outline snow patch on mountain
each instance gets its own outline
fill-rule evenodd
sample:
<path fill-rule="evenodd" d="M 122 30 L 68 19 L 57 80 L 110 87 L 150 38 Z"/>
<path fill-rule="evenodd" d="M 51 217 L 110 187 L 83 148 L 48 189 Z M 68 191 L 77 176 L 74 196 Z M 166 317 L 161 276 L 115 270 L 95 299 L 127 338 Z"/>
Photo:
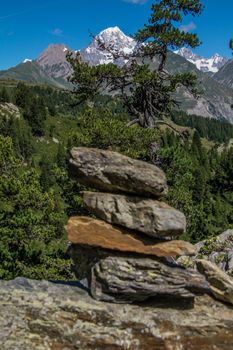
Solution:
<path fill-rule="evenodd" d="M 197 68 L 201 71 L 206 72 L 210 72 L 214 73 L 218 72 L 221 67 L 228 61 L 228 59 L 217 54 L 214 55 L 209 58 L 203 58 L 203 57 L 193 53 L 191 50 L 184 47 L 180 49 L 173 52 L 183 57 L 189 61 L 190 62 L 196 65 Z"/>

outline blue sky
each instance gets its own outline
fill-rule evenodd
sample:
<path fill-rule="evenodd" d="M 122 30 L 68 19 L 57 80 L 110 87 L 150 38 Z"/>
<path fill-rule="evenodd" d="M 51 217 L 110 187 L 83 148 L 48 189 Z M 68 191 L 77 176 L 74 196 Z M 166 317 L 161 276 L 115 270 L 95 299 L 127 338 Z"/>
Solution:
<path fill-rule="evenodd" d="M 111 26 L 118 26 L 128 35 L 136 32 L 147 20 L 153 0 L 39 0 L 9 0 L 1 2 L 0 13 L 0 69 L 5 69 L 18 63 L 27 58 L 36 58 L 42 50 L 46 48 L 49 43 L 64 43 L 74 49 L 79 49 L 88 45 L 90 40 L 89 31 L 95 34 L 104 29 Z M 228 49 L 228 44 L 230 37 L 233 37 L 233 0 L 204 0 L 203 2 L 206 8 L 201 16 L 197 18 L 185 18 L 183 24 L 198 34 L 203 43 L 196 51 L 199 54 L 208 57 L 217 52 L 223 55 L 230 57 L 231 53 Z"/>

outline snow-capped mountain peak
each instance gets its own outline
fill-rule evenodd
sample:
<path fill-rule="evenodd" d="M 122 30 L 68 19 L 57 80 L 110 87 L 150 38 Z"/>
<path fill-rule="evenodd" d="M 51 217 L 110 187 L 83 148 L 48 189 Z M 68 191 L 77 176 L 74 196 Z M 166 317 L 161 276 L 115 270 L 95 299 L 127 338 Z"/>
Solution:
<path fill-rule="evenodd" d="M 195 54 L 189 49 L 183 47 L 183 48 L 173 52 L 183 57 L 193 64 L 195 64 L 198 69 L 204 72 L 210 72 L 214 73 L 218 72 L 221 67 L 228 61 L 228 59 L 219 55 L 220 54 L 215 54 L 209 58 L 204 58 L 196 54 Z"/>
<path fill-rule="evenodd" d="M 135 41 L 131 37 L 127 36 L 121 31 L 119 27 L 115 26 L 116 27 L 110 27 L 100 32 L 96 37 L 96 39 L 104 40 L 105 44 L 110 44 L 112 41 L 113 39 L 115 45 L 116 43 L 122 47 L 122 43 L 124 45 L 135 45 Z"/>
<path fill-rule="evenodd" d="M 127 55 L 130 55 L 134 50 L 137 44 L 137 42 L 133 39 L 122 32 L 119 27 L 111 27 L 101 31 L 98 35 L 94 37 L 92 41 L 88 47 L 80 51 L 82 57 L 92 65 L 115 63 L 121 65 L 127 62 Z M 122 57 L 116 58 L 118 59 L 114 58 L 114 53 Z M 100 48 L 100 44 L 104 45 L 106 49 Z"/>

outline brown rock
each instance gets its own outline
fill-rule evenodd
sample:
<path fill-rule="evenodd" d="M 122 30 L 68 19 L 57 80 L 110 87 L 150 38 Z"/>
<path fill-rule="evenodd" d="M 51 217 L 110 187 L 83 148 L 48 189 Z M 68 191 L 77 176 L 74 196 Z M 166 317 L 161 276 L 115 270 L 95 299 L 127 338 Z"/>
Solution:
<path fill-rule="evenodd" d="M 84 192 L 83 195 L 84 202 L 88 209 L 98 217 L 112 224 L 120 225 L 126 228 L 142 232 L 153 237 L 175 237 L 185 232 L 186 226 L 186 219 L 184 214 L 164 203 L 151 199 L 143 199 L 139 197 L 95 192 Z"/>
<path fill-rule="evenodd" d="M 69 241 L 75 244 L 79 244 L 84 245 L 125 252 L 133 252 L 148 255 L 153 255 L 159 257 L 173 257 L 183 255 L 194 255 L 196 251 L 193 245 L 184 241 L 168 241 L 164 242 L 153 240 L 148 237 L 139 235 L 121 228 L 113 226 L 103 221 L 87 217 L 71 217 L 65 227 L 67 232 Z"/>
<path fill-rule="evenodd" d="M 201 259 L 196 261 L 196 263 L 198 271 L 204 275 L 209 283 L 211 289 L 213 293 L 216 298 L 225 302 L 233 304 L 233 280 L 215 264 L 209 261 L 203 260 Z"/>
<path fill-rule="evenodd" d="M 157 167 L 149 163 L 133 159 L 116 152 L 91 148 L 80 147 L 71 149 L 70 168 L 73 174 L 78 180 L 80 182 L 107 192 L 119 192 L 133 193 L 139 195 L 160 197 L 167 192 L 167 188 L 166 177 L 163 171 Z"/>

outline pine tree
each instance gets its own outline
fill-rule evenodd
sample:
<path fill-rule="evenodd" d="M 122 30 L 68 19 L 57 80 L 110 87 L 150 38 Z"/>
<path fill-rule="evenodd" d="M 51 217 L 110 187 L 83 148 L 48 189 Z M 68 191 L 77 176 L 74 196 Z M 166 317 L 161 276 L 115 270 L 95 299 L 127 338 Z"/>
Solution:
<path fill-rule="evenodd" d="M 233 50 L 233 39 L 230 39 L 229 46 L 230 49 Z"/>
<path fill-rule="evenodd" d="M 0 240 L 0 279 L 10 279 L 20 276 L 42 279 L 60 279 L 69 278 L 69 261 L 64 260 L 66 245 L 66 240 L 63 234 L 63 226 L 66 220 L 64 212 L 58 202 L 58 198 L 54 195 L 53 191 L 48 192 L 44 192 L 41 187 L 39 181 L 39 177 L 35 169 L 28 169 L 15 155 L 11 138 L 0 136 Z"/>
<path fill-rule="evenodd" d="M 48 191 L 55 183 L 55 176 L 53 171 L 53 167 L 54 163 L 48 156 L 47 154 L 43 154 L 39 165 L 40 165 L 41 174 L 40 175 L 40 182 L 41 186 L 44 191 Z"/>
<path fill-rule="evenodd" d="M 66 164 L 66 150 L 61 142 L 60 142 L 58 146 L 58 149 L 56 158 L 57 166 L 61 168 L 64 168 Z"/>
<path fill-rule="evenodd" d="M 199 15 L 202 11 L 202 5 L 199 0 L 158 0 L 152 6 L 152 12 L 148 22 L 135 36 L 139 43 L 138 48 L 134 54 L 129 56 L 114 52 L 111 46 L 106 47 L 105 43 L 96 39 L 100 49 L 109 51 L 115 59 L 120 58 L 128 59 L 130 61 L 122 67 L 118 67 L 112 64 L 105 65 L 91 66 L 87 63 L 82 61 L 80 53 L 74 58 L 72 53 L 68 54 L 68 60 L 72 66 L 73 70 L 73 74 L 70 80 L 76 87 L 76 92 L 78 99 L 77 103 L 81 103 L 91 101 L 102 92 L 108 90 L 118 92 L 125 106 L 130 114 L 134 119 L 130 124 L 137 123 L 144 127 L 154 127 L 161 123 L 165 123 L 162 117 L 170 115 L 171 107 L 177 104 L 173 97 L 173 93 L 182 85 L 195 95 L 197 94 L 196 83 L 196 76 L 192 73 L 187 73 L 169 74 L 166 70 L 166 64 L 169 50 L 173 50 L 185 46 L 194 48 L 200 44 L 199 40 L 196 34 L 187 33 L 179 29 L 178 26 L 182 22 L 183 16 L 190 15 L 194 16 Z M 152 70 L 149 64 L 144 62 L 153 59 L 155 56 L 158 61 L 158 67 Z"/>
<path fill-rule="evenodd" d="M 0 102 L 7 103 L 11 102 L 10 101 L 10 96 L 8 91 L 5 86 L 4 86 L 0 92 Z"/>
<path fill-rule="evenodd" d="M 32 95 L 30 90 L 25 84 L 20 82 L 17 86 L 15 92 L 15 103 L 18 107 L 25 108 L 29 103 Z"/>
<path fill-rule="evenodd" d="M 30 100 L 30 102 L 26 105 L 25 110 L 23 115 L 24 117 L 28 122 L 32 130 L 32 133 L 37 136 L 43 136 L 45 131 L 45 121 L 47 116 L 47 112 L 46 107 L 42 98 L 37 96 L 33 96 Z"/>

